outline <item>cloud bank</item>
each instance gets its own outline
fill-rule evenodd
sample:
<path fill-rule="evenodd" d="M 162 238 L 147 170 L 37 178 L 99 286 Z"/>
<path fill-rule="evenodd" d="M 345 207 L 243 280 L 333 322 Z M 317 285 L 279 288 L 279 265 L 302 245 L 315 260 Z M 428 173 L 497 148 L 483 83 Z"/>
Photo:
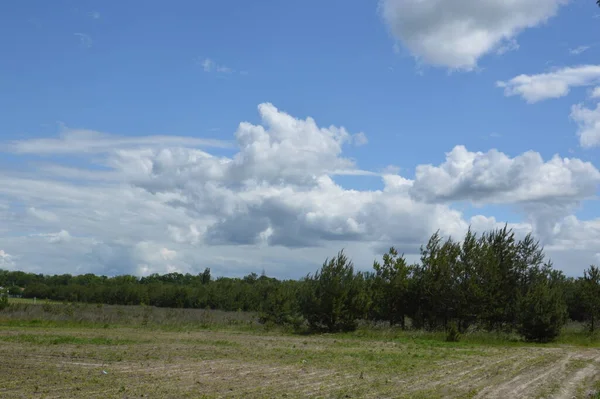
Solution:
<path fill-rule="evenodd" d="M 342 126 L 320 126 L 312 117 L 297 118 L 268 103 L 258 105 L 259 123 L 241 122 L 234 134 L 234 154 L 226 156 L 207 151 L 230 141 L 168 136 L 123 137 L 82 130 L 65 130 L 56 138 L 40 138 L 13 142 L 6 146 L 14 156 L 37 159 L 59 154 L 69 162 L 49 161 L 30 173 L 14 170 L 0 175 L 0 267 L 45 272 L 132 274 L 164 273 L 173 271 L 197 273 L 210 266 L 216 275 L 237 275 L 264 270 L 279 277 L 299 277 L 319 266 L 322 261 L 344 247 L 360 266 L 369 267 L 376 255 L 392 244 L 415 260 L 420 246 L 435 230 L 459 238 L 470 226 L 479 231 L 502 226 L 504 221 L 477 211 L 490 204 L 521 212 L 523 220 L 508 224 L 521 235 L 533 230 L 565 265 L 580 270 L 589 265 L 569 263 L 567 254 L 576 246 L 579 261 L 591 262 L 596 256 L 600 234 L 597 220 L 579 220 L 571 213 L 585 200 L 595 197 L 600 179 L 600 171 L 589 162 L 556 156 L 546 160 L 532 151 L 512 157 L 498 151 L 473 152 L 460 145 L 450 150 L 439 165 L 416 165 L 414 176 L 398 174 L 397 168 L 378 173 L 363 170 L 343 152 L 349 146 L 367 145 L 365 133 L 348 131 Z M 334 180 L 339 174 L 381 180 L 381 189 L 360 189 L 343 187 Z"/>

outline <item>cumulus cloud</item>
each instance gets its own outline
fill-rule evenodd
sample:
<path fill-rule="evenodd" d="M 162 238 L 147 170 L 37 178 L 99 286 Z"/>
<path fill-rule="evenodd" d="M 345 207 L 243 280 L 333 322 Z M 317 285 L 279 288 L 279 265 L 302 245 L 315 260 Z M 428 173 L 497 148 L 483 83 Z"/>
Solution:
<path fill-rule="evenodd" d="M 578 220 L 575 216 L 569 215 L 554 226 L 554 239 L 550 249 L 555 250 L 559 249 L 564 250 L 571 250 L 575 251 L 579 250 L 596 251 L 600 248 L 600 218 L 587 221 Z"/>
<path fill-rule="evenodd" d="M 584 148 L 600 147 L 600 102 L 595 109 L 590 109 L 581 104 L 574 105 L 571 110 L 571 117 L 578 125 L 578 131 L 577 133 L 579 137 L 580 145 Z"/>
<path fill-rule="evenodd" d="M 592 164 L 578 159 L 560 158 L 557 154 L 548 161 L 544 161 L 539 153 L 530 151 L 513 158 L 496 150 L 491 150 L 486 153 L 469 151 L 463 146 L 457 146 L 446 155 L 446 161 L 439 166 L 419 165 L 416 169 L 416 177 L 411 192 L 416 198 L 430 202 L 443 202 L 467 200 L 484 203 L 515 203 L 536 202 L 569 203 L 594 196 L 600 181 L 600 171 Z"/>
<path fill-rule="evenodd" d="M 562 158 L 557 155 L 545 162 L 539 153 L 529 151 L 513 158 L 496 150 L 491 150 L 486 153 L 469 151 L 463 146 L 456 146 L 451 152 L 447 153 L 445 162 L 439 166 L 421 165 L 417 167 L 415 180 L 411 188 L 411 193 L 416 199 L 428 202 L 441 203 L 464 201 L 479 204 L 498 204 L 513 205 L 527 216 L 527 221 L 538 235 L 549 240 L 553 237 L 555 224 L 568 215 L 584 200 L 595 197 L 600 181 L 600 172 L 593 164 L 576 159 Z"/>
<path fill-rule="evenodd" d="M 231 156 L 217 156 L 197 147 L 198 142 L 180 138 L 157 140 L 144 138 L 132 139 L 96 134 L 86 138 L 31 139 L 8 146 L 15 154 L 42 155 L 53 153 L 68 157 L 79 154 L 73 149 L 66 153 L 54 140 L 78 143 L 79 153 L 92 154 L 109 170 L 87 169 L 84 174 L 64 165 L 41 169 L 33 175 L 13 174 L 0 175 L 0 197 L 6 206 L 0 210 L 0 236 L 4 251 L 19 258 L 19 267 L 30 271 L 110 274 L 127 273 L 139 275 L 174 271 L 197 273 L 209 266 L 217 275 L 239 275 L 263 269 L 279 277 L 299 277 L 316 268 L 324 259 L 344 247 L 360 266 L 369 267 L 377 253 L 393 245 L 416 261 L 420 245 L 439 228 L 443 234 L 461 237 L 470 225 L 479 232 L 504 225 L 492 215 L 466 215 L 453 206 L 458 202 L 514 204 L 536 204 L 534 211 L 523 208 L 526 215 L 522 222 L 509 225 L 521 234 L 539 229 L 546 244 L 557 243 L 557 254 L 570 236 L 575 237 L 590 226 L 586 220 L 568 225 L 564 209 L 593 194 L 600 178 L 594 166 L 576 159 L 553 158 L 545 162 L 538 153 L 529 152 L 512 158 L 495 150 L 486 153 L 472 152 L 458 145 L 440 166 L 418 165 L 414 179 L 399 174 L 399 168 L 389 168 L 380 173 L 365 171 L 344 155 L 344 149 L 363 139 L 340 126 L 321 127 L 313 118 L 297 118 L 266 102 L 258 107 L 260 123 L 241 122 L 234 134 L 237 151 Z M 349 175 L 370 175 L 383 181 L 382 189 L 349 189 L 336 184 L 332 177 L 341 173 Z M 55 151 L 43 150 L 39 139 L 54 145 Z M 552 214 L 552 218 L 531 218 L 542 210 Z M 551 220 L 546 226 L 538 221 Z"/>
<path fill-rule="evenodd" d="M 497 86 L 504 89 L 505 96 L 520 96 L 529 103 L 535 103 L 544 100 L 563 97 L 567 95 L 572 87 L 582 87 L 595 85 L 600 83 L 600 65 L 581 65 L 583 66 L 567 67 L 546 73 L 530 75 L 524 74 L 515 77 L 507 81 L 501 81 L 497 82 Z"/>
<path fill-rule="evenodd" d="M 592 98 L 600 98 L 600 86 L 598 86 L 593 89 L 590 96 Z"/>
<path fill-rule="evenodd" d="M 495 50 L 504 52 L 517 47 L 516 36 L 523 30 L 540 25 L 556 14 L 559 8 L 567 0 L 524 0 L 516 1 L 490 0 L 473 2 L 468 0 L 380 0 L 380 7 L 383 18 L 393 34 L 414 56 L 428 64 L 456 69 L 470 70 L 476 68 L 479 58 Z"/>

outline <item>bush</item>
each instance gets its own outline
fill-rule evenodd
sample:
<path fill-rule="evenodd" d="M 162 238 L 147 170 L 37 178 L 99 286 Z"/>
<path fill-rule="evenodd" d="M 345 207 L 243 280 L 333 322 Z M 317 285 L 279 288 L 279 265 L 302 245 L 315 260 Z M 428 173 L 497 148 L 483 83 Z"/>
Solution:
<path fill-rule="evenodd" d="M 293 306 L 293 299 L 287 294 L 285 290 L 280 287 L 276 287 L 271 290 L 263 301 L 259 315 L 259 323 L 263 324 L 267 327 L 275 325 L 284 326 L 293 326 L 295 329 L 300 323 L 298 315 Z"/>
<path fill-rule="evenodd" d="M 0 292 L 0 311 L 4 310 L 5 309 L 9 306 L 8 297 L 7 293 L 5 292 Z"/>
<path fill-rule="evenodd" d="M 458 326 L 457 326 L 456 322 L 450 322 L 446 332 L 446 342 L 459 342 L 461 337 Z"/>
<path fill-rule="evenodd" d="M 554 271 L 550 274 L 540 274 L 533 277 L 529 288 L 526 294 L 519 299 L 518 332 L 524 337 L 526 341 L 537 342 L 548 342 L 552 341 L 558 337 L 566 321 L 567 309 L 563 291 L 558 282 L 560 278 L 559 273 Z"/>

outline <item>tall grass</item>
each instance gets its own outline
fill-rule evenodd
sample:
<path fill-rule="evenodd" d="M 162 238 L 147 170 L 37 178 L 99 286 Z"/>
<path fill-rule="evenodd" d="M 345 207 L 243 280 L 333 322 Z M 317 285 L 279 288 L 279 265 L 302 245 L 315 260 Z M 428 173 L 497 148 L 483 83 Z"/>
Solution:
<path fill-rule="evenodd" d="M 0 313 L 0 327 L 4 326 L 51 327 L 51 326 L 104 328 L 123 327 L 181 331 L 201 329 L 228 330 L 262 333 L 269 331 L 276 334 L 293 332 L 288 329 L 272 326 L 268 329 L 258 322 L 258 315 L 250 312 L 231 312 L 216 310 L 160 308 L 148 306 L 131 306 L 76 303 L 42 302 L 38 301 L 35 306 L 31 302 L 11 301 L 10 305 Z M 371 323 L 363 322 L 355 332 L 336 334 L 339 338 L 367 340 L 394 340 L 404 342 L 416 342 L 433 346 L 443 345 L 462 346 L 478 345 L 499 346 L 532 346 L 573 345 L 589 347 L 600 347 L 600 333 L 590 334 L 584 324 L 572 323 L 566 325 L 557 341 L 549 344 L 526 344 L 519 335 L 512 333 L 489 332 L 473 329 L 461 335 L 460 342 L 446 342 L 447 335 L 445 331 L 402 330 L 397 327 L 391 327 L 383 323 Z"/>
<path fill-rule="evenodd" d="M 0 325 L 25 326 L 53 326 L 51 325 L 101 327 L 105 328 L 118 327 L 148 328 L 174 330 L 199 329 L 222 329 L 257 330 L 262 327 L 258 322 L 255 314 L 244 312 L 228 312 L 216 310 L 160 308 L 147 306 L 99 305 L 79 303 L 59 303 L 45 302 L 41 304 L 19 303 L 11 303 L 4 311 L 0 312 Z"/>

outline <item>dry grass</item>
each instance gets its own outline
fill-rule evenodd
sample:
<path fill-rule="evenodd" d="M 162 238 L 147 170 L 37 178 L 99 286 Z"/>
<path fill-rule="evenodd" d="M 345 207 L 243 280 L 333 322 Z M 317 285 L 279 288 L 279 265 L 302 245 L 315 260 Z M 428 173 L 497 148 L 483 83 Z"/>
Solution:
<path fill-rule="evenodd" d="M 418 334 L 366 336 L 362 334 L 303 336 L 263 331 L 246 314 L 211 312 L 212 324 L 202 323 L 203 311 L 178 311 L 169 318 L 154 308 L 152 318 L 127 319 L 140 310 L 113 308 L 86 308 L 86 313 L 106 313 L 96 321 L 85 319 L 81 308 L 70 315 L 27 309 L 0 314 L 0 398 L 7 398 L 298 398 L 560 398 L 583 397 L 600 378 L 600 349 L 568 346 L 486 345 L 475 343 L 446 343 L 436 337 Z M 27 314 L 37 317 L 47 316 L 50 321 L 27 321 Z M 113 322 L 104 327 L 107 312 Z"/>

